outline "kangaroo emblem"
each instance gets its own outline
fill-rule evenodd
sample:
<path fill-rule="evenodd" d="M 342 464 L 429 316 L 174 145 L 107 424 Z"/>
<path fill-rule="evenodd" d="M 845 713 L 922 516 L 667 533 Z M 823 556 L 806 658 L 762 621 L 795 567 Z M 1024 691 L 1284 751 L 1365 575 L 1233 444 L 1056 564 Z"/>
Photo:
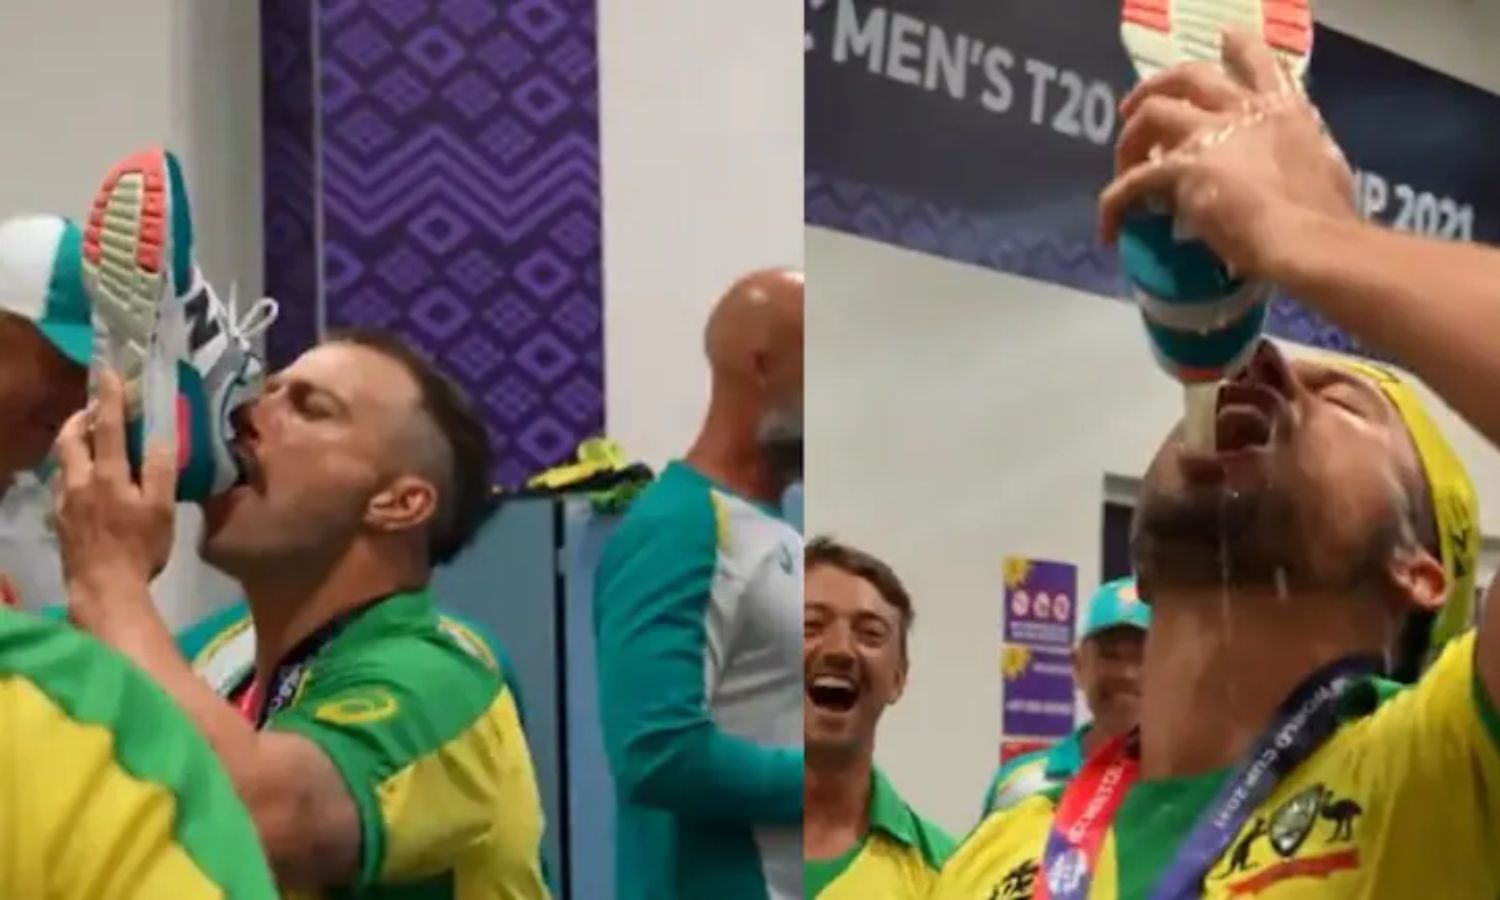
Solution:
<path fill-rule="evenodd" d="M 1329 841 L 1353 841 L 1353 822 L 1365 812 L 1361 805 L 1351 798 L 1334 800 L 1331 791 L 1326 791 L 1320 813 L 1320 817 L 1334 823 L 1334 829 Z"/>
<path fill-rule="evenodd" d="M 1256 841 L 1268 833 L 1268 823 L 1264 817 L 1257 817 L 1248 832 L 1236 843 L 1227 869 L 1221 878 L 1248 870 L 1250 866 L 1250 854 Z"/>

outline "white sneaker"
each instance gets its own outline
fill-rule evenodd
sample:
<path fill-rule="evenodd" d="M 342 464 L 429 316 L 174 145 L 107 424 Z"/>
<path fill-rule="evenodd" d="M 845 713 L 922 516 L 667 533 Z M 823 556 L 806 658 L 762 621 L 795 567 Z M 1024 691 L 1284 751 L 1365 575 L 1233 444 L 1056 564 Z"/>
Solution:
<path fill-rule="evenodd" d="M 236 317 L 211 288 L 194 261 L 190 207 L 181 168 L 175 156 L 159 147 L 129 156 L 112 169 L 96 197 L 84 234 L 84 271 L 95 323 L 96 362 L 109 364 L 125 379 L 132 401 L 131 455 L 138 465 L 144 441 L 167 440 L 179 451 L 178 499 L 200 501 L 231 488 L 242 475 L 232 448 L 231 413 L 254 393 L 265 368 L 252 341 L 276 319 L 278 305 L 267 298 L 256 303 L 244 317 Z"/>

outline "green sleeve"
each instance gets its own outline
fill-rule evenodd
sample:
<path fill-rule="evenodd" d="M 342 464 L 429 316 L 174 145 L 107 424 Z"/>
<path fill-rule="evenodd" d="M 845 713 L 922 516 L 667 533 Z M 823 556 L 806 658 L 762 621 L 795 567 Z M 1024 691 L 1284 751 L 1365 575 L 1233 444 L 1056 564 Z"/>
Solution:
<path fill-rule="evenodd" d="M 267 726 L 271 730 L 296 733 L 316 743 L 338 770 L 359 812 L 362 840 L 360 887 L 372 884 L 382 871 L 393 828 L 380 804 L 379 788 L 388 778 L 462 734 L 485 713 L 500 692 L 498 678 L 480 662 L 448 644 L 415 639 L 408 641 L 379 642 L 348 658 L 335 654 L 315 667 L 291 706 L 272 717 Z M 434 846 L 452 836 L 484 830 L 484 822 L 455 821 L 429 824 L 425 831 Z M 441 803 L 432 803 L 431 809 L 448 809 Z"/>
<path fill-rule="evenodd" d="M 717 563 L 716 524 L 710 498 L 701 492 L 665 504 L 659 494 L 642 500 L 620 524 L 605 547 L 596 578 L 595 621 L 599 692 L 605 746 L 619 793 L 630 802 L 706 819 L 792 823 L 802 821 L 803 759 L 801 749 L 771 748 L 722 732 L 711 719 L 705 697 L 707 609 Z"/>

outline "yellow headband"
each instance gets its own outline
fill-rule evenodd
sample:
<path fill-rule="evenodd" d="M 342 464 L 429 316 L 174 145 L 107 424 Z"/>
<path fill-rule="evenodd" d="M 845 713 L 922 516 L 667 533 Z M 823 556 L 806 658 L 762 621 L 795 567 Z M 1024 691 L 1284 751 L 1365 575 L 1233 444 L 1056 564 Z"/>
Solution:
<path fill-rule="evenodd" d="M 1480 544 L 1477 495 L 1465 467 L 1427 412 L 1416 391 L 1395 373 L 1383 367 L 1348 359 L 1338 359 L 1338 365 L 1375 383 L 1398 411 L 1417 450 L 1421 466 L 1429 487 L 1440 545 L 1441 561 L 1448 577 L 1448 594 L 1434 620 L 1428 652 L 1434 655 L 1445 643 L 1470 628 L 1475 602 L 1477 562 Z"/>

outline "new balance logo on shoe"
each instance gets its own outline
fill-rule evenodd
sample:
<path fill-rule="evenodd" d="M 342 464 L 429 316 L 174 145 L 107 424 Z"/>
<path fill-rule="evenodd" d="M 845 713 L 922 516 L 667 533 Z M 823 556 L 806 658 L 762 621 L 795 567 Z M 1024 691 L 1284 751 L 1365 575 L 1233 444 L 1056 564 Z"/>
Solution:
<path fill-rule="evenodd" d="M 211 313 L 210 292 L 206 284 L 201 284 L 198 290 L 186 301 L 185 310 L 188 328 L 188 347 L 191 356 L 196 357 L 198 353 L 221 333 L 223 327 Z"/>

